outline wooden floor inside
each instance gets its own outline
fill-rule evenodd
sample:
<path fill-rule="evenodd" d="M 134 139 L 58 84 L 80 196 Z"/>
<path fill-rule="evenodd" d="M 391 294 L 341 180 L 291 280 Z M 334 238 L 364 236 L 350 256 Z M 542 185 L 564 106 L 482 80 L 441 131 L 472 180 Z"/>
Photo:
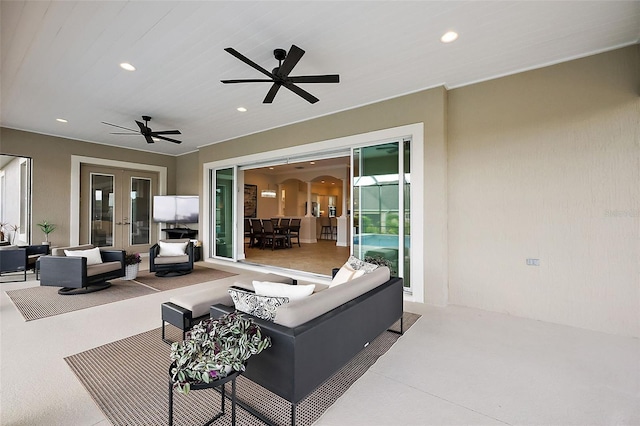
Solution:
<path fill-rule="evenodd" d="M 271 250 L 270 248 L 262 249 L 248 246 L 248 239 L 245 245 L 245 262 L 278 267 L 295 270 L 330 276 L 332 268 L 341 267 L 349 257 L 350 251 L 350 247 L 338 247 L 335 240 L 320 240 L 316 243 L 301 243 L 301 247 L 294 243 L 293 248 Z"/>

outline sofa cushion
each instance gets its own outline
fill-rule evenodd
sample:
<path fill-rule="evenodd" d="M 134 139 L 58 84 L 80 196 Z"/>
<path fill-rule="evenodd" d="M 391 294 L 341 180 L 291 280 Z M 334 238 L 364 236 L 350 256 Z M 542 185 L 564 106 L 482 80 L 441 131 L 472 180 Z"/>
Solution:
<path fill-rule="evenodd" d="M 66 256 L 65 252 L 68 250 L 85 250 L 90 249 L 95 247 L 91 244 L 86 244 L 77 246 L 62 247 L 52 248 L 51 251 L 51 255 L 56 256 Z"/>
<path fill-rule="evenodd" d="M 302 285 L 293 285 L 276 282 L 262 281 L 257 281 L 255 280 L 252 282 L 256 295 L 263 296 L 285 297 L 289 298 L 289 301 L 296 300 L 309 296 L 313 293 L 315 286 L 314 284 Z"/>
<path fill-rule="evenodd" d="M 365 274 L 365 271 L 361 269 L 356 271 L 349 263 L 345 263 L 339 270 L 333 278 L 330 284 L 330 287 L 333 287 L 337 285 L 343 284 L 351 280 L 359 277 Z"/>
<path fill-rule="evenodd" d="M 352 255 L 348 259 L 346 263 L 350 265 L 354 270 L 362 270 L 366 273 L 369 273 L 378 268 L 378 265 L 366 262 Z"/>
<path fill-rule="evenodd" d="M 295 327 L 305 323 L 361 295 L 386 282 L 390 279 L 390 272 L 388 267 L 379 267 L 371 272 L 353 280 L 347 285 L 341 285 L 335 286 L 314 294 L 306 298 L 294 301 L 279 307 L 276 312 L 275 323 L 289 327 Z"/>
<path fill-rule="evenodd" d="M 98 265 L 103 263 L 99 248 L 95 247 L 93 248 L 84 250 L 76 249 L 70 249 L 64 250 L 65 256 L 70 257 L 87 257 L 87 266 Z"/>
<path fill-rule="evenodd" d="M 250 314 L 258 318 L 270 321 L 274 320 L 276 313 L 276 309 L 281 305 L 289 303 L 289 299 L 286 297 L 277 297 L 261 296 L 257 295 L 253 292 L 236 287 L 230 287 L 228 291 L 232 299 L 237 310 Z"/>
<path fill-rule="evenodd" d="M 209 313 L 209 309 L 212 304 L 223 304 L 229 306 L 233 305 L 233 301 L 228 291 L 228 286 L 215 286 L 177 296 L 171 297 L 169 301 L 191 311 L 192 313 L 192 317 L 195 318 L 205 315 Z"/>
<path fill-rule="evenodd" d="M 188 242 L 170 242 L 158 241 L 160 249 L 158 256 L 163 257 L 168 257 L 181 256 L 185 254 Z"/>
<path fill-rule="evenodd" d="M 121 263 L 117 261 L 111 262 L 105 262 L 100 264 L 92 265 L 87 267 L 87 276 L 95 276 L 101 274 L 118 270 L 122 267 Z"/>

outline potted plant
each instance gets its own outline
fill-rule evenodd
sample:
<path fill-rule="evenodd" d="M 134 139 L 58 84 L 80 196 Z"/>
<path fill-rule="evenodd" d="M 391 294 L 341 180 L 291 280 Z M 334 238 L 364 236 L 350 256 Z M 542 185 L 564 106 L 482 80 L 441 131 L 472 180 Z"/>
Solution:
<path fill-rule="evenodd" d="M 397 272 L 395 269 L 394 264 L 392 261 L 382 256 L 378 255 L 374 256 L 365 256 L 364 261 L 368 263 L 374 264 L 380 266 L 385 266 L 389 268 L 391 276 L 394 276 Z"/>
<path fill-rule="evenodd" d="M 49 242 L 49 234 L 53 232 L 56 228 L 57 226 L 45 220 L 45 221 L 42 222 L 37 224 L 45 235 L 45 242 L 42 243 L 48 246 Z"/>
<path fill-rule="evenodd" d="M 233 312 L 216 319 L 207 319 L 194 326 L 188 334 L 185 341 L 172 343 L 170 358 L 172 362 L 170 369 L 170 377 L 178 391 L 184 394 L 188 394 L 192 384 L 210 383 L 220 378 L 225 377 L 233 371 L 244 371 L 247 360 L 253 355 L 258 354 L 272 345 L 269 337 L 263 336 L 259 326 L 255 324 L 252 318 L 248 318 L 237 312 Z"/>
<path fill-rule="evenodd" d="M 139 269 L 139 265 L 142 261 L 139 253 L 125 253 L 124 261 L 125 265 L 125 276 L 122 278 L 125 280 L 132 280 L 136 278 Z"/>

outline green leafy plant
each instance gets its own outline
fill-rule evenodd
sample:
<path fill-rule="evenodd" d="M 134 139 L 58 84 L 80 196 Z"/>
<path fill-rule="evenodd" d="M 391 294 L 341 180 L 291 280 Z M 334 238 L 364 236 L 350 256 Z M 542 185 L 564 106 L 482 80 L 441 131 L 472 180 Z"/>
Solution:
<path fill-rule="evenodd" d="M 129 252 L 125 253 L 124 261 L 125 265 L 133 265 L 141 263 L 142 259 L 139 253 L 127 253 Z"/>
<path fill-rule="evenodd" d="M 57 226 L 45 220 L 45 221 L 42 222 L 37 224 L 45 235 L 45 241 L 49 243 L 49 234 L 51 233 L 55 230 Z"/>
<path fill-rule="evenodd" d="M 178 391 L 184 394 L 188 394 L 192 383 L 209 383 L 219 378 L 226 377 L 229 373 L 227 367 L 234 371 L 244 371 L 246 362 L 251 356 L 259 353 L 271 346 L 271 341 L 269 337 L 263 336 L 260 328 L 251 318 L 247 318 L 239 313 L 233 312 L 216 319 L 207 319 L 194 326 L 183 342 L 172 343 L 170 357 L 173 363 L 171 370 L 171 378 Z"/>

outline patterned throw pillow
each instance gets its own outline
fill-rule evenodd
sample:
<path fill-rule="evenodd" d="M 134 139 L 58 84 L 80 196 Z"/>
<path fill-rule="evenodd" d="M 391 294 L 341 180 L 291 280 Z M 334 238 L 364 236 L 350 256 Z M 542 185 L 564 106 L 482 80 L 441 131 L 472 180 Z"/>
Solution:
<path fill-rule="evenodd" d="M 369 273 L 378 268 L 378 265 L 373 264 L 365 262 L 352 255 L 351 255 L 346 263 L 350 265 L 352 269 L 357 271 L 362 269 L 365 273 Z"/>
<path fill-rule="evenodd" d="M 282 297 L 259 296 L 252 292 L 236 287 L 230 287 L 228 291 L 232 299 L 237 310 L 244 312 L 265 320 L 272 321 L 275 319 L 276 309 L 280 306 L 289 302 L 289 298 Z"/>

